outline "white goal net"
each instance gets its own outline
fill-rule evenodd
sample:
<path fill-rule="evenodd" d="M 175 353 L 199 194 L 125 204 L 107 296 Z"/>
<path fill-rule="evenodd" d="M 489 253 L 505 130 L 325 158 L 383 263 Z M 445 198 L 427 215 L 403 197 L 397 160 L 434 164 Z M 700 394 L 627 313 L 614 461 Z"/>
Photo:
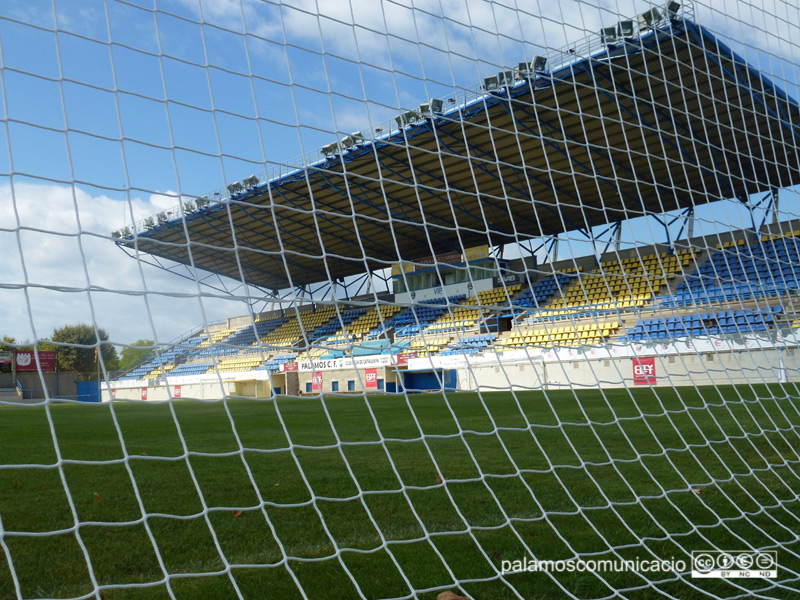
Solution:
<path fill-rule="evenodd" d="M 278 598 L 282 599 L 793 598 L 800 590 L 800 410 L 800 197 L 800 7 L 794 1 L 496 0 L 4 0 L 0 5 L 0 598 Z"/>

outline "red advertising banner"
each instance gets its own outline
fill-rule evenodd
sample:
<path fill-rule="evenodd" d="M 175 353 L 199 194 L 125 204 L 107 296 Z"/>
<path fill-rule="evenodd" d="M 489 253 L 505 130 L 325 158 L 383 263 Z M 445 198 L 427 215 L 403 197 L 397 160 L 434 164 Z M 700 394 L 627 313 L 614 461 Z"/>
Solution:
<path fill-rule="evenodd" d="M 396 357 L 396 364 L 399 365 L 407 365 L 408 361 L 411 356 L 410 354 L 406 353 L 401 353 L 403 354 L 398 354 Z"/>
<path fill-rule="evenodd" d="M 365 378 L 366 388 L 377 388 L 377 369 L 365 369 Z"/>
<path fill-rule="evenodd" d="M 36 354 L 32 351 L 18 351 L 15 358 L 16 366 L 16 371 L 21 372 L 26 372 L 37 371 Z M 56 353 L 53 351 L 39 351 L 38 356 L 39 364 L 43 372 L 51 372 L 56 370 Z"/>
<path fill-rule="evenodd" d="M 641 358 L 632 358 L 633 372 L 634 385 L 653 385 L 657 383 L 655 364 L 655 357 L 645 357 Z"/>
<path fill-rule="evenodd" d="M 323 386 L 323 376 L 321 371 L 315 371 L 312 376 L 312 390 L 317 391 L 321 391 Z"/>
<path fill-rule="evenodd" d="M 181 398 L 182 391 L 180 385 L 175 385 L 173 388 L 173 397 L 176 398 Z"/>
<path fill-rule="evenodd" d="M 111 399 L 115 399 L 116 397 L 116 389 L 111 389 L 110 391 L 110 395 Z"/>
<path fill-rule="evenodd" d="M 147 399 L 147 392 L 148 388 L 144 387 L 142 388 L 141 389 L 140 396 L 142 401 L 146 401 Z"/>
<path fill-rule="evenodd" d="M 296 362 L 288 362 L 286 363 L 281 363 L 279 366 L 279 372 L 297 372 L 299 369 L 299 364 Z"/>
<path fill-rule="evenodd" d="M 439 254 L 434 257 L 424 257 L 416 260 L 415 271 L 423 270 L 430 267 L 427 265 L 440 264 L 456 264 L 462 261 L 462 253 L 452 251 L 445 253 Z"/>

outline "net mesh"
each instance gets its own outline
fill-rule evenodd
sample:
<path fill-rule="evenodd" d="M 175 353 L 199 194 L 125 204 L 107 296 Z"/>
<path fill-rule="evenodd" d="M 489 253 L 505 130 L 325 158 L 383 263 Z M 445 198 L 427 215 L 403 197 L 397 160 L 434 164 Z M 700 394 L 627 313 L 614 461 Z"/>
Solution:
<path fill-rule="evenodd" d="M 11 2 L 0 8 L 0 395 L 0 596 L 12 598 L 612 598 L 790 598 L 798 592 L 798 294 L 800 271 L 798 49 L 800 10 L 793 2 L 571 2 L 528 4 L 512 0 L 306 1 Z"/>

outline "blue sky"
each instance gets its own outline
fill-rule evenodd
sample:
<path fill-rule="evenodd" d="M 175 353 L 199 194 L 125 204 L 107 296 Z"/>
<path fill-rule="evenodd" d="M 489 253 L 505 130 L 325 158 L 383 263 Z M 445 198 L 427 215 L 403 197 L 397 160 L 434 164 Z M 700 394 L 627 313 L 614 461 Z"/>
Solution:
<path fill-rule="evenodd" d="M 44 338 L 64 322 L 97 321 L 119 344 L 150 337 L 165 342 L 199 324 L 246 312 L 241 302 L 208 295 L 199 301 L 197 285 L 132 261 L 107 238 L 111 230 L 242 178 L 288 162 L 349 132 L 377 126 L 403 109 L 412 109 L 430 97 L 451 97 L 497 71 L 551 48 L 560 48 L 619 20 L 619 15 L 636 15 L 651 6 L 640 1 L 404 0 L 298 0 L 281 4 L 251 0 L 23 0 L 0 2 L 1 85 L 0 110 L 0 257 L 0 333 L 23 339 Z M 758 9 L 743 1 L 695 2 L 695 20 L 718 33 L 795 96 L 798 79 L 798 9 L 792 2 L 768 1 Z M 702 212 L 705 231 L 723 228 L 750 218 L 728 202 Z M 632 227 L 623 232 L 628 242 L 636 238 Z M 576 242 L 575 253 L 587 251 Z M 787 200 L 782 209 L 793 212 Z"/>

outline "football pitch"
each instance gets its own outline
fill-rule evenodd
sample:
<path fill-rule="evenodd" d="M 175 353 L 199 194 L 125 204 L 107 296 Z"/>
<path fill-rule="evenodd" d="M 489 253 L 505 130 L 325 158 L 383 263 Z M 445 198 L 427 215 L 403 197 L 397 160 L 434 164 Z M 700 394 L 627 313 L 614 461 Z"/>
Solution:
<path fill-rule="evenodd" d="M 444 590 L 467 592 L 477 599 L 609 597 L 622 587 L 626 598 L 652 598 L 651 580 L 661 592 L 679 598 L 744 597 L 762 590 L 766 597 L 792 598 L 798 595 L 800 504 L 798 391 L 793 385 L 697 388 L 437 394 L 352 396 L 267 400 L 232 399 L 213 403 L 179 401 L 169 404 L 60 405 L 0 408 L 0 515 L 6 543 L 0 552 L 0 598 L 78 597 L 91 593 L 94 577 L 104 600 L 135 598 L 303 598 L 326 599 L 435 597 Z M 689 559 L 690 550 L 764 548 L 777 547 L 780 567 L 777 580 L 701 580 L 684 573 L 533 573 L 497 574 L 503 562 L 534 556 L 542 560 L 581 558 Z"/>

